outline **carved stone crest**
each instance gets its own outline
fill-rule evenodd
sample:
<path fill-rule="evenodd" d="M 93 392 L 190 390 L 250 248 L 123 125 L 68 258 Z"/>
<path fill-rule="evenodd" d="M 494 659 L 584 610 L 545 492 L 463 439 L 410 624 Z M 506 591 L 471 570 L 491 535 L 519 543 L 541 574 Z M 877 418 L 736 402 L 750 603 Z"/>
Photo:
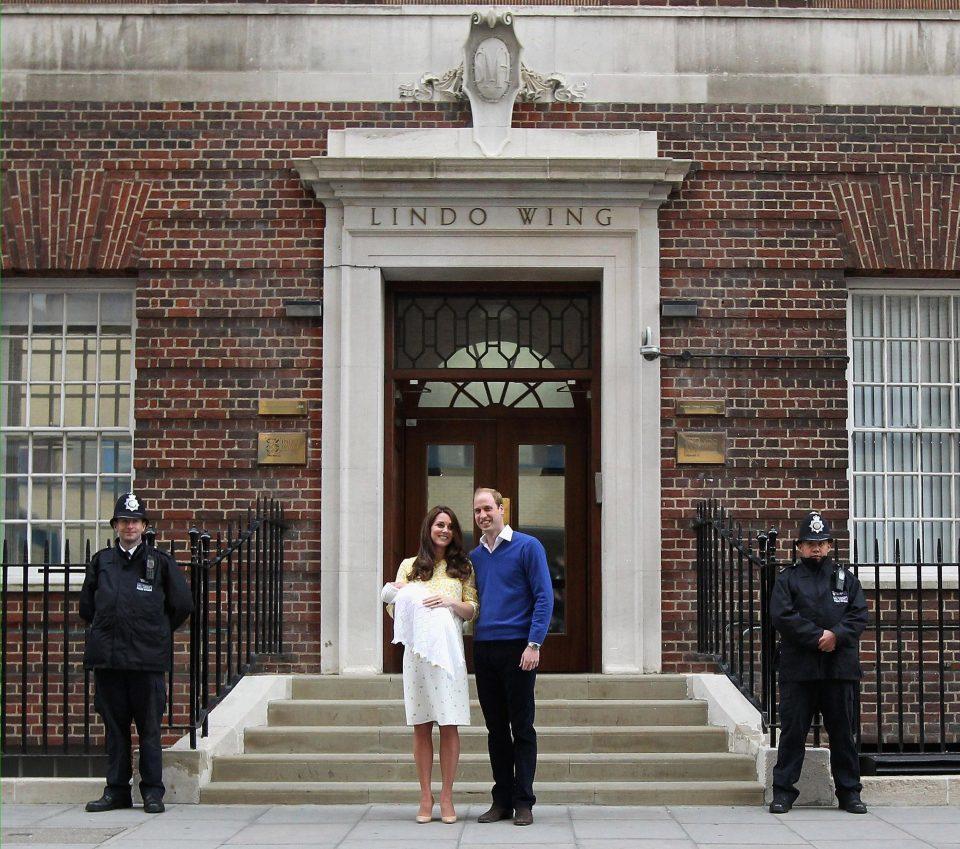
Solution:
<path fill-rule="evenodd" d="M 400 85 L 400 99 L 412 99 L 422 102 L 452 102 L 468 99 L 471 105 L 475 141 L 486 156 L 494 156 L 500 153 L 508 142 L 514 104 L 517 99 L 527 103 L 572 102 L 582 100 L 585 83 L 571 85 L 559 74 L 541 74 L 527 68 L 521 61 L 522 46 L 513 28 L 514 18 L 513 12 L 490 10 L 486 13 L 474 12 L 471 16 L 470 30 L 464 48 L 464 60 L 460 65 L 441 74 L 425 73 L 417 83 Z"/>
<path fill-rule="evenodd" d="M 499 38 L 492 37 L 484 40 L 477 46 L 473 56 L 473 76 L 478 93 L 486 102 L 496 102 L 505 96 L 510 86 L 512 65 L 510 51 L 506 44 Z"/>
<path fill-rule="evenodd" d="M 521 46 L 513 27 L 513 15 L 510 11 L 498 12 L 490 10 L 486 15 L 476 12 L 471 16 L 471 26 L 465 46 L 464 76 L 463 89 L 471 104 L 475 140 L 486 155 L 498 155 L 508 141 L 513 107 L 520 89 L 520 75 L 519 71 Z"/>

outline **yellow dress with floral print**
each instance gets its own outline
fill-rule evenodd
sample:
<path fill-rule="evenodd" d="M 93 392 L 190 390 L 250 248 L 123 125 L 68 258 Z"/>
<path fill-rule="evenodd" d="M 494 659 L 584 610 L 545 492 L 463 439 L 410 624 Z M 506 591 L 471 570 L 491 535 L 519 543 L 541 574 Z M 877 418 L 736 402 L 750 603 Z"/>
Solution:
<path fill-rule="evenodd" d="M 441 725 L 470 725 L 469 694 L 466 665 L 451 674 L 405 649 L 403 663 L 404 700 L 407 724 L 414 725 L 431 722 Z M 430 580 L 422 583 L 429 593 L 441 595 L 470 604 L 473 609 L 471 621 L 476 618 L 479 607 L 474 572 L 465 581 L 446 575 L 446 561 L 441 561 L 436 567 Z M 398 570 L 396 580 L 408 584 L 416 557 L 403 560 Z M 393 616 L 393 606 L 388 604 L 388 612 Z M 456 616 L 451 609 L 450 614 Z"/>
<path fill-rule="evenodd" d="M 446 575 L 446 561 L 442 560 L 438 563 L 430 580 L 422 583 L 425 588 L 432 594 L 437 594 L 470 604 L 473 608 L 473 615 L 468 621 L 475 621 L 479 608 L 479 602 L 474 572 L 472 572 L 465 581 Z M 411 557 L 402 561 L 397 573 L 396 582 L 409 583 L 416 557 Z M 387 606 L 388 613 L 393 617 L 393 604 Z"/>

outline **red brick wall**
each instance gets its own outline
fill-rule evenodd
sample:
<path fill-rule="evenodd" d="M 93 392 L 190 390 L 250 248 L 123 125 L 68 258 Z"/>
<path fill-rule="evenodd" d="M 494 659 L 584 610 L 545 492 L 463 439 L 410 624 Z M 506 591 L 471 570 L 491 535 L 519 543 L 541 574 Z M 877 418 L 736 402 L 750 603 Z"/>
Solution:
<path fill-rule="evenodd" d="M 138 487 L 154 506 L 162 532 L 182 533 L 196 512 L 213 527 L 265 490 L 286 504 L 293 527 L 288 556 L 287 639 L 292 656 L 282 668 L 318 669 L 320 479 L 319 472 L 322 339 L 319 324 L 283 315 L 284 298 L 318 298 L 321 286 L 323 209 L 306 193 L 289 160 L 323 153 L 326 131 L 351 126 L 468 126 L 469 114 L 461 105 L 370 104 L 68 104 L 10 104 L 5 111 L 4 271 L 39 273 L 68 267 L 82 273 L 127 272 L 137 276 L 136 474 Z M 814 504 L 843 527 L 848 506 L 846 482 L 845 274 L 960 275 L 955 218 L 960 206 L 958 110 L 946 108 L 570 104 L 516 107 L 515 125 L 532 127 L 629 128 L 658 132 L 661 155 L 695 160 L 695 170 L 662 210 L 662 296 L 697 299 L 699 318 L 663 320 L 663 606 L 665 670 L 696 669 L 692 519 L 696 499 L 719 496 L 744 522 L 790 530 L 798 514 Z M 257 430 L 304 429 L 310 435 L 307 467 L 258 467 L 255 460 Z M 674 460 L 676 429 L 727 431 L 727 466 L 677 466 Z M 305 419 L 265 419 L 256 415 L 257 397 L 304 396 L 312 405 Z M 729 415 L 720 419 L 678 419 L 673 408 L 676 398 L 725 398 Z M 82 186 L 99 186 L 99 210 L 123 210 L 122 216 L 88 211 L 86 228 L 70 229 L 70 210 L 84 211 Z"/>

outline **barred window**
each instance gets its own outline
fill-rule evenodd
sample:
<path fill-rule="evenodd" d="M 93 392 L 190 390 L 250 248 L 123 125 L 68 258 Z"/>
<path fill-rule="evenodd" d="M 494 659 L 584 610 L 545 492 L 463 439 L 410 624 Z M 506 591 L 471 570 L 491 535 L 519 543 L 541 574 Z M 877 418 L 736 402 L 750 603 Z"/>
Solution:
<path fill-rule="evenodd" d="M 960 286 L 945 287 L 938 281 L 925 281 L 922 290 L 899 282 L 896 287 L 855 288 L 851 291 L 849 316 L 851 365 L 850 395 L 851 538 L 856 542 L 860 562 L 893 562 L 898 546 L 902 562 L 914 562 L 919 541 L 923 562 L 934 562 L 940 542 L 944 561 L 957 562 L 960 515 Z"/>
<path fill-rule="evenodd" d="M 0 537 L 6 542 L 9 562 L 21 562 L 25 549 L 29 563 L 61 560 L 68 542 L 71 562 L 81 561 L 87 541 L 95 550 L 110 536 L 109 521 L 115 501 L 132 483 L 133 292 L 127 284 L 31 281 L 29 288 L 5 281 L 0 308 L 0 394 L 3 403 L 0 431 L 0 471 L 4 500 Z"/>

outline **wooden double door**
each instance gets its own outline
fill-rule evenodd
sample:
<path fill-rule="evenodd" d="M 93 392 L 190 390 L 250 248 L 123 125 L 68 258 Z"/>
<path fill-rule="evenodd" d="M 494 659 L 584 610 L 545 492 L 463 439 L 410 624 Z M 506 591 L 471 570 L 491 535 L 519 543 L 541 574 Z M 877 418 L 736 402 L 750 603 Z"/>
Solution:
<path fill-rule="evenodd" d="M 531 415 L 456 417 L 452 410 L 442 417 L 399 420 L 403 503 L 397 513 L 404 551 L 410 555 L 417 551 L 420 525 L 427 510 L 438 504 L 453 509 L 461 524 L 468 550 L 479 544 L 479 532 L 472 519 L 472 495 L 478 485 L 499 489 L 507 501 L 508 522 L 514 529 L 536 536 L 545 546 L 555 597 L 553 616 L 541 660 L 541 672 L 581 672 L 590 669 L 590 639 L 588 615 L 590 604 L 591 504 L 588 491 L 589 431 L 587 417 L 538 411 Z M 388 645 L 385 667 L 395 671 L 401 667 L 400 647 Z M 468 665 L 472 666 L 471 637 L 466 637 Z"/>

